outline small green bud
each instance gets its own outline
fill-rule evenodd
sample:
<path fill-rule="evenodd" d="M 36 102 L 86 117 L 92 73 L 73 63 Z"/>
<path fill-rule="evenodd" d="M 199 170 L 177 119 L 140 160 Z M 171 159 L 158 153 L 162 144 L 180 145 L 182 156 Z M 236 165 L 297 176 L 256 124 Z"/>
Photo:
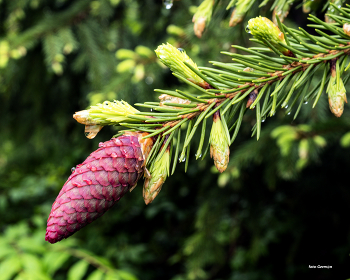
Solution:
<path fill-rule="evenodd" d="M 63 50 L 64 54 L 70 54 L 74 49 L 74 48 L 73 44 L 69 43 L 66 43 L 64 46 Z"/>
<path fill-rule="evenodd" d="M 300 140 L 298 150 L 299 158 L 302 159 L 306 159 L 308 158 L 309 150 L 309 143 L 307 138 L 304 138 Z"/>
<path fill-rule="evenodd" d="M 119 63 L 116 67 L 116 71 L 119 73 L 132 72 L 134 68 L 136 63 L 135 60 L 131 59 L 126 59 Z"/>
<path fill-rule="evenodd" d="M 55 62 L 57 61 L 53 62 L 51 66 L 53 71 L 56 75 L 62 75 L 63 71 L 63 67 L 61 63 L 59 62 Z"/>
<path fill-rule="evenodd" d="M 344 102 L 346 102 L 347 104 L 346 90 L 344 85 L 342 79 L 339 79 L 339 81 L 337 84 L 336 77 L 331 76 L 327 89 L 329 105 L 330 109 L 332 112 L 336 117 L 340 117 L 342 114 L 344 110 Z"/>
<path fill-rule="evenodd" d="M 348 132 L 342 136 L 340 140 L 340 145 L 344 148 L 346 148 L 350 146 L 350 132 Z"/>
<path fill-rule="evenodd" d="M 229 156 L 230 152 L 229 145 L 229 141 L 226 136 L 225 130 L 218 111 L 214 113 L 213 119 L 213 123 L 211 131 L 209 140 L 210 144 L 210 155 L 213 159 L 215 165 L 219 172 L 225 171 L 228 165 L 229 161 Z"/>
<path fill-rule="evenodd" d="M 296 128 L 292 126 L 288 125 L 281 125 L 283 126 L 279 126 L 272 131 L 271 133 L 271 137 L 277 139 L 277 145 L 279 146 L 280 150 L 282 156 L 286 156 L 290 153 L 293 143 L 299 136 Z"/>
<path fill-rule="evenodd" d="M 333 59 L 330 61 L 331 75 L 326 92 L 328 93 L 328 97 L 329 105 L 331 111 L 336 117 L 340 117 L 342 114 L 344 110 L 344 102 L 346 102 L 347 104 L 346 90 L 342 80 L 340 77 L 339 68 L 337 61 L 337 59 Z"/>
<path fill-rule="evenodd" d="M 121 60 L 128 59 L 134 59 L 136 56 L 135 52 L 131 50 L 127 49 L 120 49 L 118 50 L 117 50 L 115 54 L 116 58 Z"/>
<path fill-rule="evenodd" d="M 149 171 L 150 173 L 150 177 L 145 179 L 143 190 L 143 197 L 146 205 L 152 202 L 161 190 L 162 186 L 167 178 L 170 165 L 170 148 L 168 145 L 167 149 L 159 159 L 159 155 L 153 163 Z"/>
<path fill-rule="evenodd" d="M 0 68 L 5 68 L 7 65 L 9 58 L 10 47 L 8 41 L 0 41 Z"/>
<path fill-rule="evenodd" d="M 134 76 L 132 77 L 132 81 L 136 83 L 140 81 L 144 78 L 145 74 L 145 72 L 144 65 L 140 63 L 141 64 L 137 64 L 134 70 Z"/>
<path fill-rule="evenodd" d="M 327 145 L 327 142 L 325 138 L 319 135 L 315 135 L 313 138 L 314 143 L 319 147 L 323 148 L 324 147 Z"/>
<path fill-rule="evenodd" d="M 54 61 L 55 61 L 59 63 L 63 62 L 65 58 L 63 54 L 57 53 L 54 57 Z"/>
<path fill-rule="evenodd" d="M 169 25 L 167 28 L 167 33 L 171 35 L 175 35 L 180 37 L 184 37 L 186 35 L 183 29 L 182 28 L 175 25 Z"/>
<path fill-rule="evenodd" d="M 201 38 L 207 22 L 209 25 L 210 20 L 211 20 L 214 3 L 214 0 L 204 0 L 200 5 L 197 10 L 193 17 L 192 21 L 194 24 L 194 31 L 195 35 L 199 38 Z"/>
<path fill-rule="evenodd" d="M 135 48 L 135 52 L 139 55 L 146 58 L 152 58 L 154 55 L 153 51 L 147 47 L 140 45 Z"/>
<path fill-rule="evenodd" d="M 286 44 L 286 42 L 284 38 L 284 34 L 280 30 L 273 22 L 265 17 L 260 16 L 249 20 L 247 28 L 249 29 L 248 33 L 250 33 L 256 38 L 260 40 L 264 39 L 265 40 L 272 44 L 273 46 L 284 54 L 288 54 L 288 50 L 279 44 L 279 42 L 285 44 Z"/>
<path fill-rule="evenodd" d="M 313 3 L 309 0 L 304 0 L 303 3 L 303 4 L 302 8 L 304 13 L 310 13 L 311 9 L 311 3 Z"/>
<path fill-rule="evenodd" d="M 234 27 L 235 26 L 242 21 L 245 15 L 249 10 L 254 2 L 255 1 L 249 0 L 238 0 L 236 4 L 235 8 L 232 13 L 230 18 L 229 25 L 230 27 Z"/>
<path fill-rule="evenodd" d="M 274 9 L 273 14 L 273 21 L 276 25 L 277 23 L 276 17 L 278 17 L 282 23 L 289 13 L 292 3 L 289 2 L 291 1 L 279 0 L 277 4 Z"/>
<path fill-rule="evenodd" d="M 186 62 L 196 69 L 198 69 L 197 65 L 193 62 L 191 58 L 187 55 L 185 51 L 180 51 L 175 47 L 168 43 L 161 45 L 155 50 L 156 54 L 160 60 L 163 64 L 170 68 L 171 71 L 184 77 L 195 84 L 200 85 L 206 84 L 206 82 L 196 74 L 188 67 L 183 63 Z"/>
<path fill-rule="evenodd" d="M 303 4 L 302 8 L 303 12 L 308 14 L 309 13 L 312 11 L 316 11 L 317 10 L 319 6 L 323 1 L 317 0 L 303 0 Z"/>

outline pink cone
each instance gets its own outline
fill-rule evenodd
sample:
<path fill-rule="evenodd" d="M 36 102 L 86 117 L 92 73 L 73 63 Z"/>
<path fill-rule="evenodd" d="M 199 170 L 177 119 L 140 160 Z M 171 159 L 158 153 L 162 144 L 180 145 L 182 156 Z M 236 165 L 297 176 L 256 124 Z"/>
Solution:
<path fill-rule="evenodd" d="M 123 135 L 100 144 L 100 148 L 92 153 L 82 164 L 78 165 L 64 185 L 54 203 L 48 219 L 45 240 L 51 243 L 55 243 L 70 236 L 85 226 L 101 216 L 109 209 L 129 190 L 136 185 L 143 172 L 143 164 L 144 160 L 138 137 L 134 136 L 127 136 Z"/>

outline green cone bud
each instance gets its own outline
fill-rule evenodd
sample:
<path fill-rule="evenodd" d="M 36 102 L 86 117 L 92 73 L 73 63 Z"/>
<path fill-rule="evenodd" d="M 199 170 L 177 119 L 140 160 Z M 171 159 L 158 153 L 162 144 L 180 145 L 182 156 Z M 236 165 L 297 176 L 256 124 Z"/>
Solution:
<path fill-rule="evenodd" d="M 149 171 L 150 177 L 145 179 L 143 190 L 143 197 L 146 205 L 152 202 L 159 193 L 166 179 L 169 175 L 170 159 L 170 146 L 168 146 L 166 150 L 161 157 L 158 156 L 152 164 Z"/>
<path fill-rule="evenodd" d="M 344 110 L 344 102 L 346 102 L 347 104 L 346 90 L 342 80 L 340 77 L 339 68 L 338 63 L 336 63 L 336 59 L 332 59 L 330 62 L 331 74 L 327 89 L 329 105 L 331 111 L 336 117 L 340 117 L 342 114 Z"/>
<path fill-rule="evenodd" d="M 161 45 L 155 50 L 156 54 L 160 60 L 163 64 L 170 68 L 171 71 L 184 77 L 190 81 L 198 85 L 202 86 L 207 83 L 195 73 L 188 67 L 183 63 L 186 62 L 196 69 L 198 69 L 197 65 L 193 62 L 191 58 L 187 55 L 185 51 L 180 51 L 175 47 L 168 43 Z"/>
<path fill-rule="evenodd" d="M 272 44 L 273 46 L 284 54 L 288 54 L 289 52 L 287 49 L 280 45 L 279 46 L 279 42 L 285 44 L 286 44 L 286 40 L 285 42 L 283 31 L 282 33 L 279 28 L 270 20 L 268 18 L 259 16 L 260 17 L 253 18 L 248 21 L 248 26 L 246 27 L 250 30 L 248 32 L 250 33 L 256 38 L 260 40 L 265 40 Z"/>
<path fill-rule="evenodd" d="M 225 171 L 228 165 L 229 161 L 229 156 L 230 152 L 229 147 L 229 141 L 226 136 L 225 130 L 218 111 L 214 113 L 212 129 L 211 130 L 210 137 L 209 142 L 210 140 L 210 155 L 213 159 L 215 165 L 219 172 Z"/>
<path fill-rule="evenodd" d="M 202 35 L 204 30 L 207 23 L 209 24 L 210 20 L 211 20 L 212 12 L 214 4 L 214 0 L 204 0 L 198 8 L 196 12 L 193 17 L 192 21 L 194 24 L 194 31 L 195 35 L 200 39 Z"/>

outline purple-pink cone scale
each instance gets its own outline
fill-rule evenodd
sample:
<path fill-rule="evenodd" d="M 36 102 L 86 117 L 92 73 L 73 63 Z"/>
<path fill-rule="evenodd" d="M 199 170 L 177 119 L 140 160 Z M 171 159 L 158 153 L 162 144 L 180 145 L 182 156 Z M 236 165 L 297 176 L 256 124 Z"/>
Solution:
<path fill-rule="evenodd" d="M 117 202 L 131 187 L 135 186 L 143 171 L 143 157 L 138 138 L 134 136 L 121 136 L 100 144 L 100 148 L 92 153 L 83 163 L 77 166 L 64 185 L 54 203 L 48 219 L 45 240 L 51 243 L 55 243 L 70 236 L 85 226 L 101 216 Z"/>

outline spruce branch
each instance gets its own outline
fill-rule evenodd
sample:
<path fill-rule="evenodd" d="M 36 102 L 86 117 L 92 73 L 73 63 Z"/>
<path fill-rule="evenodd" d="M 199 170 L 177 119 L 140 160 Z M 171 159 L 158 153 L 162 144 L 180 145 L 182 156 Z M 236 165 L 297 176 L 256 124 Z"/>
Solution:
<path fill-rule="evenodd" d="M 142 138 L 153 138 L 155 143 L 145 166 L 158 178 L 147 179 L 147 201 L 151 202 L 170 173 L 170 163 L 173 162 L 171 171 L 173 175 L 179 157 L 179 162 L 185 161 L 185 172 L 187 168 L 192 140 L 198 135 L 200 140 L 195 159 L 204 158 L 209 150 L 216 166 L 221 173 L 226 169 L 229 158 L 229 147 L 236 138 L 243 121 L 243 117 L 247 110 L 255 110 L 256 122 L 251 133 L 259 139 L 261 132 L 261 122 L 267 118 L 274 116 L 279 107 L 286 108 L 286 115 L 294 110 L 294 120 L 298 115 L 304 102 L 313 101 L 314 108 L 325 89 L 328 95 L 331 112 L 339 117 L 343 111 L 346 100 L 345 85 L 350 76 L 346 70 L 349 66 L 348 56 L 350 52 L 350 38 L 347 33 L 344 23 L 350 22 L 350 14 L 343 8 L 339 8 L 342 19 L 335 23 L 329 24 L 310 14 L 309 20 L 316 24 L 316 31 L 320 36 L 312 35 L 302 28 L 294 29 L 286 26 L 276 17 L 277 25 L 262 16 L 248 21 L 249 32 L 253 35 L 252 41 L 259 43 L 262 47 L 245 48 L 241 46 L 232 46 L 249 54 L 222 52 L 232 58 L 232 63 L 226 63 L 211 61 L 212 67 L 199 67 L 189 58 L 184 50 L 180 50 L 167 43 L 158 47 L 156 53 L 159 58 L 180 80 L 191 86 L 189 91 L 178 90 L 174 91 L 157 89 L 155 91 L 161 93 L 160 102 L 148 102 L 134 105 L 152 110 L 141 112 L 124 102 L 107 103 L 94 106 L 90 109 L 76 113 L 75 118 L 84 125 L 118 125 L 126 127 L 128 131 L 143 131 L 149 133 Z M 210 139 L 205 139 L 206 125 L 213 118 Z M 311 83 L 320 71 L 322 78 L 315 87 L 310 88 Z M 187 130 L 185 136 L 181 138 L 181 130 L 186 124 Z M 303 140 L 300 150 L 308 144 Z M 118 135 L 122 135 L 126 130 L 120 130 Z M 302 160 L 306 155 L 300 152 Z M 174 158 L 172 161 L 172 151 L 174 151 Z"/>

